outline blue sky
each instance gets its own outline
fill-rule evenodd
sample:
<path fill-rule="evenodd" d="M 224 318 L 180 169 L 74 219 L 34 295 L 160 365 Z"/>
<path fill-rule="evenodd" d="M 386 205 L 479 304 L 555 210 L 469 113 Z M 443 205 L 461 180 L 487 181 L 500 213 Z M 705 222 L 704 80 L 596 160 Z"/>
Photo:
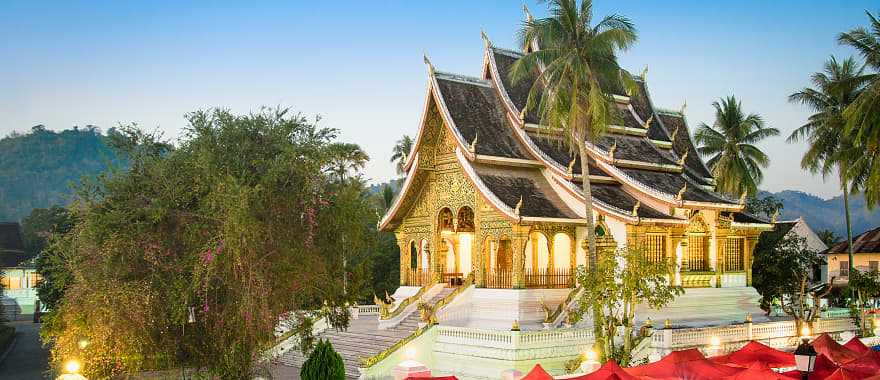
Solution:
<path fill-rule="evenodd" d="M 421 55 L 427 52 L 438 69 L 479 76 L 482 47 L 479 31 L 483 28 L 497 46 L 516 47 L 516 32 L 522 18 L 521 2 L 482 1 L 284 2 L 56 2 L 0 1 L 0 136 L 41 123 L 52 129 L 91 124 L 106 128 L 133 121 L 146 128 L 158 128 L 174 139 L 185 125 L 183 115 L 191 110 L 219 106 L 245 113 L 262 105 L 290 107 L 307 115 L 321 114 L 321 125 L 340 129 L 342 138 L 362 145 L 372 159 L 365 174 L 374 181 L 385 181 L 395 174 L 388 160 L 394 141 L 404 134 L 416 134 L 427 78 Z M 819 70 L 829 54 L 844 56 L 854 54 L 834 41 L 838 33 L 866 23 L 864 9 L 877 10 L 877 5 L 867 1 L 747 1 L 725 2 L 691 1 L 595 1 L 597 16 L 614 12 L 630 17 L 640 30 L 639 44 L 620 58 L 625 67 L 639 73 L 647 64 L 650 92 L 657 106 L 678 109 L 685 100 L 690 127 L 713 120 L 712 100 L 735 93 L 748 111 L 758 113 L 786 135 L 805 120 L 808 111 L 785 100 L 788 94 L 808 84 L 809 74 Z M 826 198 L 839 194 L 837 182 L 804 173 L 798 167 L 803 145 L 788 145 L 781 136 L 761 144 L 772 160 L 762 187 L 767 190 L 800 189 Z M 538 18 L 546 14 L 545 6 L 529 1 L 528 5 Z"/>

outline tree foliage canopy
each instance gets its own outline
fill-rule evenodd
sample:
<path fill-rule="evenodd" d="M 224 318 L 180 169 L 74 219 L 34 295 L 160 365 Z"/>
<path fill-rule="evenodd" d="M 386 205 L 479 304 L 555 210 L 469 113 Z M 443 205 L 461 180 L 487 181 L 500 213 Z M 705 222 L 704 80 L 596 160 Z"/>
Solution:
<path fill-rule="evenodd" d="M 363 284 L 367 272 L 365 255 L 376 237 L 365 221 L 375 221 L 376 213 L 359 176 L 345 176 L 340 173 L 359 166 L 366 157 L 352 146 L 336 144 L 336 130 L 319 127 L 302 117 L 281 109 L 265 109 L 254 114 L 236 115 L 222 109 L 189 113 L 185 136 L 176 147 L 134 128 L 123 128 L 115 144 L 132 157 L 130 171 L 110 173 L 80 187 L 72 210 L 77 224 L 56 243 L 71 280 L 57 309 L 44 326 L 44 337 L 52 342 L 53 361 L 82 357 L 87 377 L 102 377 L 167 364 L 185 364 L 208 369 L 213 375 L 228 379 L 250 378 L 261 351 L 274 342 L 274 329 L 280 319 L 292 311 L 317 309 L 324 303 L 336 309 L 359 296 L 355 290 L 370 289 Z M 83 338 L 91 342 L 84 350 L 77 344 Z M 348 321 L 345 317 L 333 319 L 342 325 Z M 187 323 L 192 310 L 196 322 Z"/>
<path fill-rule="evenodd" d="M 715 120 L 712 127 L 702 122 L 695 133 L 695 142 L 701 145 L 697 150 L 701 155 L 710 156 L 707 164 L 716 179 L 718 191 L 733 196 L 738 196 L 744 193 L 751 195 L 757 194 L 757 187 L 763 180 L 762 168 L 769 166 L 769 157 L 755 145 L 765 138 L 778 135 L 779 131 L 775 128 L 765 126 L 763 119 L 759 114 L 745 114 L 741 103 L 733 95 L 712 103 L 715 110 Z"/>
<path fill-rule="evenodd" d="M 600 318 L 593 323 L 600 326 L 602 335 L 597 341 L 604 345 L 602 352 L 617 360 L 621 365 L 627 365 L 633 348 L 633 329 L 635 321 L 635 307 L 642 302 L 654 309 L 662 308 L 684 292 L 681 287 L 670 284 L 669 276 L 673 271 L 673 263 L 669 261 L 654 262 L 649 259 L 644 249 L 639 247 L 626 247 L 614 251 L 614 254 L 599 255 L 598 266 L 595 271 L 588 271 L 581 268 L 578 272 L 578 284 L 584 288 L 579 304 L 581 308 L 580 314 L 590 311 L 595 318 Z M 623 346 L 619 347 L 614 343 L 620 327 L 623 329 Z"/>

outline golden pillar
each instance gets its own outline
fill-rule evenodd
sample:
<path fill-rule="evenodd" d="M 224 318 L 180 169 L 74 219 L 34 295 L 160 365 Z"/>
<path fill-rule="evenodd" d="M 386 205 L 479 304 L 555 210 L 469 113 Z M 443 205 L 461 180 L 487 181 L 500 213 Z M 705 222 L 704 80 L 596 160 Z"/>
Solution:
<path fill-rule="evenodd" d="M 411 259 L 410 255 L 411 255 L 406 239 L 398 239 L 397 242 L 400 252 L 400 285 L 403 286 L 407 284 Z"/>
<path fill-rule="evenodd" d="M 752 258 L 753 252 L 755 247 L 758 242 L 758 235 L 751 235 L 747 237 L 745 246 L 744 259 L 743 257 L 746 273 L 746 285 L 751 287 L 752 283 Z"/>
<path fill-rule="evenodd" d="M 512 226 L 511 246 L 512 262 L 513 270 L 512 287 L 516 289 L 520 289 L 525 287 L 524 277 L 525 251 L 525 246 L 529 236 L 529 227 L 525 226 Z"/>
<path fill-rule="evenodd" d="M 721 283 L 721 276 L 725 269 L 724 266 L 726 262 L 727 234 L 716 231 L 715 238 L 715 267 L 716 287 L 720 288 L 722 284 Z"/>

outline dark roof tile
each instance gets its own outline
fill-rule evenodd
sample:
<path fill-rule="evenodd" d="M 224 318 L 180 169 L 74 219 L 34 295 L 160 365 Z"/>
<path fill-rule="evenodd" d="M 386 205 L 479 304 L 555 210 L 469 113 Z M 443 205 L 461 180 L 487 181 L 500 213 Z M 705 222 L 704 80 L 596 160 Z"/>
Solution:
<path fill-rule="evenodd" d="M 667 114 L 660 114 L 663 123 L 671 133 L 677 133 L 673 145 L 673 149 L 680 158 L 687 151 L 685 166 L 696 175 L 708 178 L 711 178 L 712 176 L 704 165 L 689 136 L 689 132 L 684 120 L 681 116 L 675 116 Z"/>
<path fill-rule="evenodd" d="M 867 231 L 853 238 L 853 253 L 880 253 L 880 227 Z M 833 253 L 843 253 L 848 252 L 848 242 L 845 240 L 834 245 L 824 252 L 822 252 L 828 254 Z"/>
<path fill-rule="evenodd" d="M 523 159 L 529 158 L 521 148 L 512 133 L 493 89 L 479 84 L 448 79 L 438 76 L 437 81 L 441 93 L 455 125 L 468 144 L 477 136 L 476 153 L 487 155 Z"/>

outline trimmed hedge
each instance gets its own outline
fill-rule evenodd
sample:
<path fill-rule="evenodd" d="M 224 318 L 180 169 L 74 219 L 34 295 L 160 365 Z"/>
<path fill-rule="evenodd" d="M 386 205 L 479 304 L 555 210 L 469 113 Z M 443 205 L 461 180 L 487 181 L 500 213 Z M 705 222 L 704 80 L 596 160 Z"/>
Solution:
<path fill-rule="evenodd" d="M 345 380 L 345 369 L 342 357 L 333 348 L 329 340 L 320 340 L 302 367 L 300 374 L 302 380 Z"/>

